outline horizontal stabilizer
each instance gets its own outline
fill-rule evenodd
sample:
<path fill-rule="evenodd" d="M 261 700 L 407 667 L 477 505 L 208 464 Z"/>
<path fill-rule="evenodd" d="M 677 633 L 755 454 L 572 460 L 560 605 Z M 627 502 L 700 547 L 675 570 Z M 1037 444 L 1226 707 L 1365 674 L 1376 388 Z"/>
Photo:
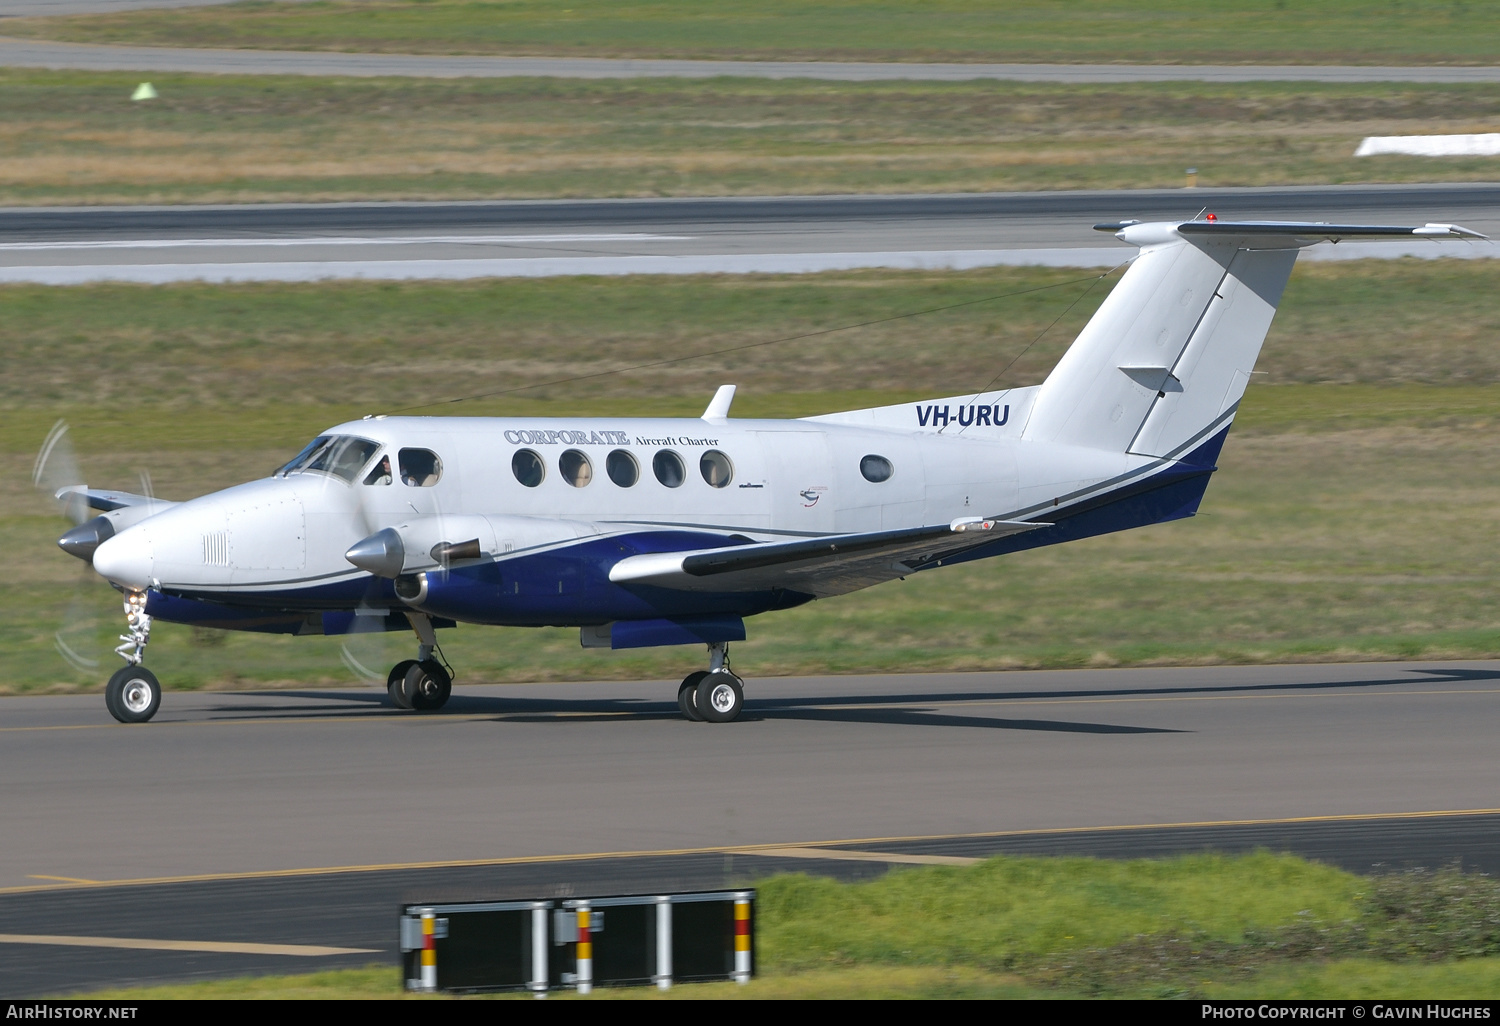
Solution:
<path fill-rule="evenodd" d="M 947 525 L 891 531 L 841 535 L 786 542 L 771 542 L 689 551 L 638 555 L 621 560 L 610 570 L 610 581 L 621 584 L 642 584 L 688 591 L 753 591 L 777 587 L 823 597 L 845 593 L 940 563 L 945 558 L 1003 537 L 1051 525 L 1033 522 L 966 519 Z"/>
<path fill-rule="evenodd" d="M 1443 223 L 1429 223 L 1422 226 L 1343 225 L 1320 222 L 1240 221 L 1195 220 L 1174 224 L 1146 224 L 1145 229 L 1164 227 L 1173 229 L 1182 236 L 1223 237 L 1259 237 L 1289 239 L 1306 239 L 1310 242 L 1329 241 L 1335 242 L 1348 238 L 1362 238 L 1423 237 L 1437 239 L 1488 239 L 1484 234 L 1456 225 Z M 1136 220 L 1095 224 L 1095 231 L 1121 234 L 1124 241 L 1138 241 L 1127 236 L 1140 232 Z"/>

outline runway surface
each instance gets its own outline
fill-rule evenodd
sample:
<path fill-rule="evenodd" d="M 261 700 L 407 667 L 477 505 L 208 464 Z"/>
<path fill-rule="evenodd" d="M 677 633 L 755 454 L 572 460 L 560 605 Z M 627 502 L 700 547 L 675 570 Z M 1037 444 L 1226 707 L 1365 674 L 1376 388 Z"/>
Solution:
<path fill-rule="evenodd" d="M 1396 223 L 1457 222 L 1490 235 L 1500 233 L 1500 185 L 1460 184 L 890 196 L 775 197 L 441 203 L 0 209 L 0 280 L 68 284 L 98 280 L 164 281 L 311 280 L 326 278 L 450 278 L 565 274 L 797 272 L 864 267 L 960 268 L 995 265 L 1114 266 L 1134 251 L 1091 229 L 1095 222 L 1114 219 L 1190 218 L 1206 208 L 1224 217 Z M 1416 241 L 1346 244 L 1309 250 L 1310 259 L 1415 256 L 1493 257 L 1500 254 L 1495 243 L 1449 245 Z"/>
<path fill-rule="evenodd" d="M 1377 866 L 1464 864 L 1500 870 L 1500 809 L 1495 808 L 1500 661 L 755 679 L 751 666 L 746 716 L 734 725 L 689 724 L 676 714 L 673 682 L 460 686 L 446 711 L 428 716 L 397 713 L 373 690 L 168 694 L 158 719 L 143 727 L 114 725 L 97 695 L 0 699 L 3 846 L 0 850 L 0 992 L 42 993 L 114 980 L 295 970 L 393 959 L 394 909 L 398 900 L 550 893 L 562 885 L 603 893 L 724 884 L 791 868 L 861 877 L 912 860 L 970 858 L 1003 851 L 1142 855 L 1262 846 L 1302 852 L 1362 871 Z M 334 954 L 233 949 L 249 943 L 356 949 Z M 229 945 L 232 950 L 180 951 L 183 941 Z M 73 945 L 36 943 L 37 935 L 83 938 Z M 90 938 L 124 938 L 144 944 L 105 947 Z"/>
<path fill-rule="evenodd" d="M 639 77 L 706 77 L 799 78 L 841 81 L 919 80 L 940 81 L 989 80 L 1095 84 L 1173 81 L 1241 82 L 1288 81 L 1333 83 L 1386 82 L 1474 84 L 1500 82 L 1500 67 L 1426 66 L 1194 65 L 902 63 L 789 61 L 782 62 L 476 56 L 444 56 L 98 45 L 0 38 L 0 66 L 106 71 L 117 70 L 219 74 L 288 74 L 329 76 L 634 78 Z"/>

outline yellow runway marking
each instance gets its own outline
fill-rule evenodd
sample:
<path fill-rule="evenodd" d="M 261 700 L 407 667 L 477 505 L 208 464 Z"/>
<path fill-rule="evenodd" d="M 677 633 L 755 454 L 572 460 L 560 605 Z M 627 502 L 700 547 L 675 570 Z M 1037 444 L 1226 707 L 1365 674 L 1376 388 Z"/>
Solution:
<path fill-rule="evenodd" d="M 731 854 L 743 854 L 778 857 L 927 865 L 945 865 L 968 866 L 984 861 L 982 858 L 955 856 L 871 852 L 816 847 L 777 847 L 732 850 Z"/>
<path fill-rule="evenodd" d="M 819 851 L 838 850 L 857 845 L 872 845 L 960 839 L 990 839 L 1044 835 L 1070 835 L 1151 830 L 1243 826 L 1263 826 L 1370 821 L 1383 822 L 1432 818 L 1500 815 L 1500 808 L 1479 808 L 1387 813 L 1361 813 L 1295 817 L 1071 827 L 1048 827 L 972 833 L 852 838 L 805 842 L 789 845 L 785 843 L 524 856 L 489 859 L 463 859 L 439 861 L 317 867 L 251 872 L 202 874 L 103 881 L 92 884 L 55 884 L 0 888 L 0 894 L 100 887 L 118 887 L 237 880 L 286 878 L 308 876 L 469 867 L 478 868 L 508 865 L 710 854 L 753 854 L 759 851 L 794 848 Z"/>
<path fill-rule="evenodd" d="M 317 957 L 337 955 L 378 953 L 378 949 L 349 948 L 307 945 L 127 938 L 49 935 L 0 934 L 0 943 L 170 951 L 177 951 Z"/>
<path fill-rule="evenodd" d="M 28 874 L 28 878 L 35 879 L 57 881 L 68 883 L 89 885 L 102 883 L 101 881 L 77 878 L 36 874 Z"/>
<path fill-rule="evenodd" d="M 932 705 L 999 706 L 1176 702 L 1228 701 L 1292 699 L 1301 700 L 1379 697 L 1500 694 L 1500 689 L 1457 689 L 1449 690 L 1340 692 L 1252 694 L 1142 696 L 1084 698 L 1076 697 L 1052 699 L 959 699 L 949 702 L 931 702 Z M 829 707 L 846 709 L 891 708 L 883 705 Z"/>

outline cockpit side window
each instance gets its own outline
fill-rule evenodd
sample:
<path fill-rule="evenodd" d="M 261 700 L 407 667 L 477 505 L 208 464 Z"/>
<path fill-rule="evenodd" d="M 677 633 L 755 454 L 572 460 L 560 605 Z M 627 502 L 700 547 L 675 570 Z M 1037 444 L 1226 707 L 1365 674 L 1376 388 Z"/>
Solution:
<path fill-rule="evenodd" d="M 442 476 L 442 463 L 439 457 L 431 450 L 412 448 L 404 448 L 399 451 L 399 464 L 403 483 L 409 486 L 420 487 L 430 487 L 436 485 Z"/>
<path fill-rule="evenodd" d="M 360 471 L 380 447 L 378 443 L 369 440 L 351 436 L 320 436 L 311 443 L 296 457 L 277 472 L 276 477 L 316 471 L 332 474 L 352 484 Z"/>
<path fill-rule="evenodd" d="M 388 454 L 381 456 L 362 483 L 368 486 L 392 484 L 393 478 L 390 457 Z"/>

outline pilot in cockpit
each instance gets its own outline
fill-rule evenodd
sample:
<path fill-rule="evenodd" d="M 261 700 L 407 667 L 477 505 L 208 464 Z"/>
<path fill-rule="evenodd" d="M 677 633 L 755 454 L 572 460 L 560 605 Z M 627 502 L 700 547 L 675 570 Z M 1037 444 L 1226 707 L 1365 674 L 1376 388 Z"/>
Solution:
<path fill-rule="evenodd" d="M 393 479 L 389 455 L 384 455 L 379 462 L 366 478 L 364 482 L 367 485 L 390 485 Z"/>

